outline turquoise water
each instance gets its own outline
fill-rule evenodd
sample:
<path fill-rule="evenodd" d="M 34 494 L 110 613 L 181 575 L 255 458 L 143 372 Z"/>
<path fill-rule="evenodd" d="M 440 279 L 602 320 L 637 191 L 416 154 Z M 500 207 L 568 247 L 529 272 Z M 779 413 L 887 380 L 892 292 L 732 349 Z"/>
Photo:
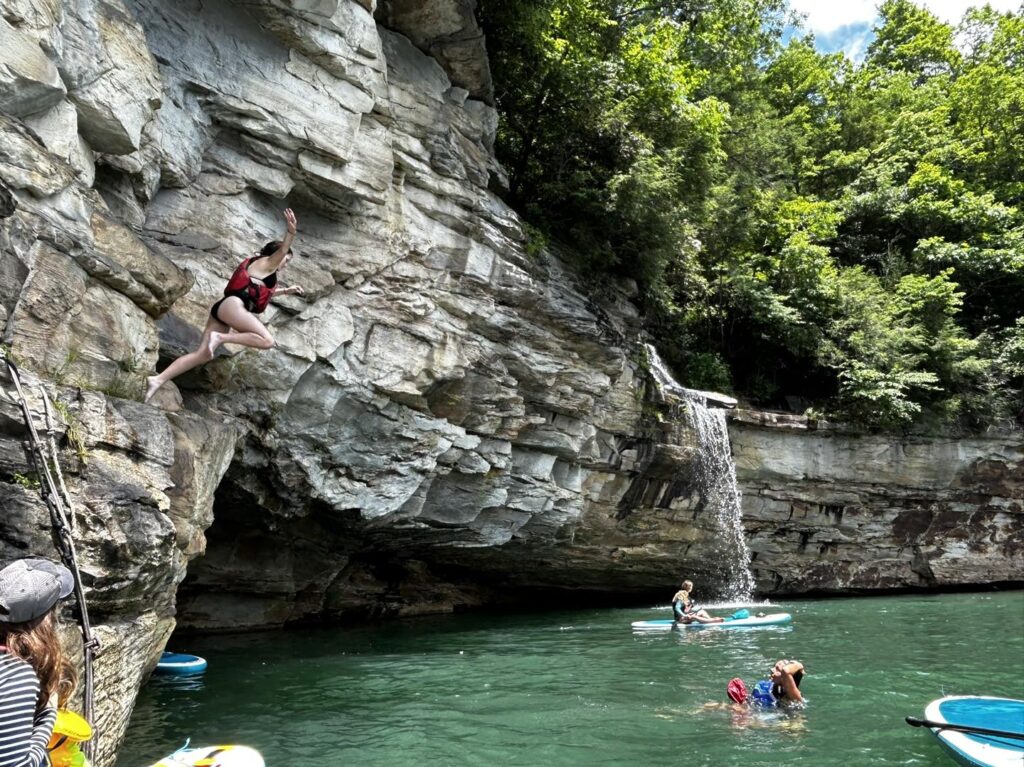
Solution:
<path fill-rule="evenodd" d="M 921 716 L 928 701 L 949 694 L 983 694 L 1024 698 L 1024 592 L 780 601 L 795 620 L 789 627 L 634 634 L 628 625 L 634 620 L 670 617 L 666 609 L 646 608 L 566 611 L 494 616 L 456 616 L 410 620 L 368 628 L 278 632 L 172 641 L 170 649 L 201 654 L 211 667 L 200 680 L 153 679 L 141 692 L 118 767 L 147 766 L 191 737 L 193 744 L 244 743 L 262 751 L 270 767 L 301 765 L 418 766 L 671 764 L 757 767 L 771 765 L 953 765 L 926 731 L 905 725 L 904 716 Z M 808 669 L 801 688 L 809 703 L 803 711 L 741 715 L 705 704 L 725 701 L 724 687 L 733 675 L 752 683 L 781 657 L 800 659 Z"/>

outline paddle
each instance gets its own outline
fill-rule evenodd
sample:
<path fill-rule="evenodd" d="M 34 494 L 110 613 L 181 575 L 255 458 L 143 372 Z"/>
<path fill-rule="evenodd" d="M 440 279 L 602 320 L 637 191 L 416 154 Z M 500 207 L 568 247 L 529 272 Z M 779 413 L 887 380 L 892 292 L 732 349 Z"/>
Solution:
<path fill-rule="evenodd" d="M 928 720 L 924 720 L 908 716 L 904 718 L 908 724 L 914 727 L 924 727 L 958 731 L 969 733 L 979 734 L 1024 740 L 1024 733 L 1017 732 L 996 730 L 966 725 L 962 725 L 936 722 Z"/>

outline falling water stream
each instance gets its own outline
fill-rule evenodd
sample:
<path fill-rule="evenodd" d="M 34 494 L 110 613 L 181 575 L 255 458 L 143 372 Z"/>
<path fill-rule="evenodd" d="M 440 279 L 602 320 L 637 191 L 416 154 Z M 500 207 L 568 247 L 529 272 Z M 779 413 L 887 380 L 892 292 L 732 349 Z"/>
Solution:
<path fill-rule="evenodd" d="M 724 409 L 707 407 L 704 398 L 697 393 L 686 393 L 687 421 L 696 433 L 699 448 L 698 473 L 699 488 L 707 507 L 713 514 L 724 545 L 724 555 L 717 560 L 722 571 L 723 581 L 728 584 L 723 598 L 739 601 L 749 600 L 752 596 L 755 584 L 749 565 L 751 557 L 742 526 L 741 513 L 741 494 L 738 487 Z"/>
<path fill-rule="evenodd" d="M 709 393 L 687 389 L 678 384 L 668 371 L 654 346 L 647 345 L 650 368 L 657 384 L 663 393 L 668 393 L 682 400 L 685 406 L 686 420 L 696 435 L 699 451 L 697 466 L 698 488 L 706 506 L 713 516 L 721 537 L 722 556 L 716 559 L 721 569 L 722 581 L 727 584 L 723 598 L 736 601 L 746 601 L 752 597 L 755 584 L 749 565 L 751 557 L 743 531 L 741 515 L 741 495 L 737 482 L 724 409 L 708 407 Z"/>

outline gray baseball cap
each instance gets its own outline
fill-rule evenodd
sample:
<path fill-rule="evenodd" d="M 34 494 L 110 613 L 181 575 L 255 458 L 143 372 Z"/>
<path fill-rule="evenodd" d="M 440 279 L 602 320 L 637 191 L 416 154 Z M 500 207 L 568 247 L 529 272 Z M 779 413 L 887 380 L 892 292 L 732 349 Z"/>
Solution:
<path fill-rule="evenodd" d="M 44 615 L 60 600 L 70 595 L 74 588 L 73 576 L 65 566 L 45 559 L 35 558 L 18 559 L 0 570 L 0 623 L 18 624 L 34 620 Z"/>

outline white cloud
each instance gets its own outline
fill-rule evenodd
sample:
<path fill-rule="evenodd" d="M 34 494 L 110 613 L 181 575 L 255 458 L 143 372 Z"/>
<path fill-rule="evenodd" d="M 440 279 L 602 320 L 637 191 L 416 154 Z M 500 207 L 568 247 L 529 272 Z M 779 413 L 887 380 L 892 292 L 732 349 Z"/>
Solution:
<path fill-rule="evenodd" d="M 857 63 L 861 62 L 865 55 L 868 47 L 873 38 L 873 33 L 870 31 L 865 31 L 850 38 L 843 47 L 843 51 L 847 58 Z"/>
<path fill-rule="evenodd" d="M 874 22 L 877 16 L 878 0 L 791 0 L 790 5 L 797 11 L 806 15 L 805 27 L 816 33 L 830 33 L 844 26 L 861 22 Z M 946 23 L 957 23 L 968 8 L 984 4 L 984 0 L 915 0 L 920 4 L 928 8 Z M 987 0 L 992 7 L 1000 11 L 1017 11 L 1020 7 L 1020 0 Z"/>
<path fill-rule="evenodd" d="M 845 0 L 841 2 L 835 2 L 831 0 L 791 0 L 791 7 L 798 12 L 806 15 L 805 26 L 812 31 L 818 33 L 829 33 L 841 27 L 860 22 L 873 20 L 876 15 L 876 0 Z"/>
<path fill-rule="evenodd" d="M 859 22 L 851 25 L 844 26 L 830 32 L 820 32 L 815 34 L 815 47 L 822 53 L 842 52 L 851 60 L 858 62 L 862 60 L 870 43 L 875 38 L 870 22 Z"/>

